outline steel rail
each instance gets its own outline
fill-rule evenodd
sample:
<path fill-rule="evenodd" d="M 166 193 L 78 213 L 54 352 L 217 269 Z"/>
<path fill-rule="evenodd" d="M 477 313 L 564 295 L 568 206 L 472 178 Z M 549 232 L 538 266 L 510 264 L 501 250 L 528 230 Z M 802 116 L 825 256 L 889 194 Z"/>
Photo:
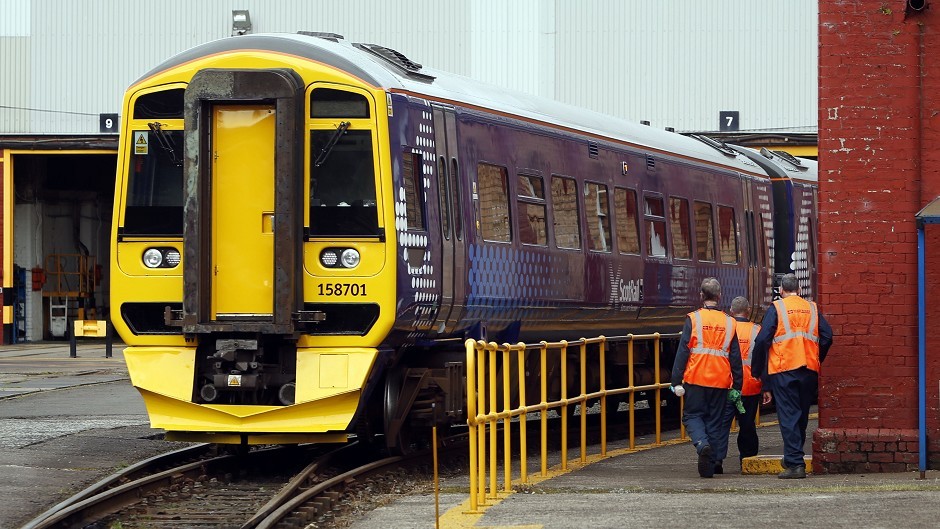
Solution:
<path fill-rule="evenodd" d="M 39 529 L 46 526 L 41 525 L 42 522 L 60 512 L 89 498 L 97 495 L 111 488 L 123 481 L 133 481 L 132 475 L 141 474 L 150 474 L 150 469 L 165 466 L 178 466 L 180 462 L 196 457 L 200 457 L 212 449 L 214 445 L 205 443 L 195 445 L 155 456 L 132 465 L 103 479 L 55 505 L 21 527 L 21 529 Z"/>
<path fill-rule="evenodd" d="M 32 529 L 79 528 L 117 512 L 138 502 L 150 493 L 166 488 L 179 481 L 188 477 L 194 479 L 207 472 L 209 468 L 234 463 L 243 464 L 246 457 L 253 458 L 265 456 L 281 450 L 283 446 L 250 452 L 243 456 L 232 454 L 217 456 L 190 463 L 139 478 L 96 493 L 51 514 L 31 527 Z"/>

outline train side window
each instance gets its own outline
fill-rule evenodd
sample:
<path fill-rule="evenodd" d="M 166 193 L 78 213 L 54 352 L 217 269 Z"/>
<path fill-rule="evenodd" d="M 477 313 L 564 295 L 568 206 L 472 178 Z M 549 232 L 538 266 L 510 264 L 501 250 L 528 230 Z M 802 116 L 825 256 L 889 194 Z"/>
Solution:
<path fill-rule="evenodd" d="M 694 212 L 696 243 L 696 253 L 699 261 L 715 261 L 714 248 L 714 220 L 712 206 L 710 203 L 694 201 L 693 207 Z"/>
<path fill-rule="evenodd" d="M 670 226 L 673 245 L 673 254 L 675 258 L 684 259 L 691 259 L 691 235 L 689 226 L 690 220 L 688 200 L 682 198 L 670 197 Z"/>
<path fill-rule="evenodd" d="M 662 197 L 645 196 L 645 218 L 647 234 L 648 250 L 649 256 L 656 257 L 666 257 L 666 230 L 664 212 L 664 205 Z"/>
<path fill-rule="evenodd" d="M 422 163 L 420 153 L 405 152 L 403 155 L 403 173 L 402 178 L 404 186 L 407 228 L 410 230 L 426 230 L 426 224 L 423 205 L 422 181 L 420 170 Z"/>
<path fill-rule="evenodd" d="M 611 240 L 608 195 L 607 185 L 587 182 L 584 185 L 585 205 L 589 236 L 588 242 L 590 250 L 606 252 L 611 252 Z"/>
<path fill-rule="evenodd" d="M 555 176 L 553 174 L 551 188 L 554 219 L 554 225 L 555 243 L 558 248 L 575 249 L 581 249 L 580 236 L 579 214 L 577 200 L 577 186 L 574 178 Z"/>
<path fill-rule="evenodd" d="M 370 118 L 368 102 L 364 95 L 346 91 L 327 88 L 317 88 L 311 91 L 310 100 L 311 118 Z"/>
<path fill-rule="evenodd" d="M 449 183 L 447 175 L 447 163 L 445 157 L 439 157 L 437 169 L 438 189 L 439 194 L 441 226 L 443 237 L 448 241 L 451 236 L 451 218 L 452 214 L 448 198 L 450 194 Z"/>
<path fill-rule="evenodd" d="M 615 187 L 615 194 L 616 230 L 617 234 L 619 253 L 640 254 L 638 222 L 638 215 L 636 203 L 636 190 Z"/>
<path fill-rule="evenodd" d="M 540 176 L 519 174 L 517 181 L 517 205 L 519 229 L 518 233 L 520 242 L 524 244 L 547 246 L 546 208 L 543 181 Z"/>
<path fill-rule="evenodd" d="M 455 236 L 458 240 L 462 240 L 462 220 L 460 196 L 460 191 L 458 175 L 458 164 L 456 158 L 451 158 L 451 163 L 450 182 L 451 180 L 450 191 L 452 196 L 453 212 L 453 219 Z"/>
<path fill-rule="evenodd" d="M 736 225 L 733 208 L 725 206 L 718 206 L 718 221 L 719 251 L 720 259 L 722 264 L 738 264 L 738 246 Z"/>
<path fill-rule="evenodd" d="M 506 168 L 483 163 L 478 163 L 478 178 L 480 189 L 480 211 L 481 221 L 480 228 L 483 239 L 487 241 L 500 242 L 509 242 L 511 238 L 509 212 L 508 179 Z"/>

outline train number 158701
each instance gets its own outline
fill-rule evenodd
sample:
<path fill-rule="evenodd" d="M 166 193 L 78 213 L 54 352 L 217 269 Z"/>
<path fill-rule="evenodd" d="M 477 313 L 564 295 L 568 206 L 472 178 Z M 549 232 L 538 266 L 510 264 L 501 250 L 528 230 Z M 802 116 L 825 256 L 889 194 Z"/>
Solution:
<path fill-rule="evenodd" d="M 318 284 L 319 296 L 363 296 L 367 295 L 366 290 L 366 284 L 342 283 L 323 283 Z"/>

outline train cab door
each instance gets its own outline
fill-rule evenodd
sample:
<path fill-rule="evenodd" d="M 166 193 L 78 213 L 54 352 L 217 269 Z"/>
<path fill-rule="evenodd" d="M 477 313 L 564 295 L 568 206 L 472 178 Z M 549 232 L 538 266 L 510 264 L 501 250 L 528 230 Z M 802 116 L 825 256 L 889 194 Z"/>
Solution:
<path fill-rule="evenodd" d="M 456 129 L 456 119 L 452 109 L 438 106 L 432 108 L 433 116 L 435 144 L 435 168 L 437 199 L 440 208 L 441 250 L 441 304 L 433 328 L 437 333 L 445 333 L 453 330 L 458 318 L 465 294 L 465 287 L 463 282 L 466 255 L 462 209 Z"/>
<path fill-rule="evenodd" d="M 274 242 L 273 228 L 274 211 L 275 109 L 273 105 L 217 105 L 212 108 L 211 165 L 211 208 L 214 214 L 211 232 L 211 316 L 213 320 L 229 317 L 269 317 L 273 316 Z"/>

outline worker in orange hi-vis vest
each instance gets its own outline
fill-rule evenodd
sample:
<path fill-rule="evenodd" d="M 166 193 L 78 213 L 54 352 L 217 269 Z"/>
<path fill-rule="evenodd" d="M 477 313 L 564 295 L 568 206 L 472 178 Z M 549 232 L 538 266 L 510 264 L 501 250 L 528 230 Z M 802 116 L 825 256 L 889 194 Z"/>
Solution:
<path fill-rule="evenodd" d="M 730 401 L 726 404 L 723 417 L 723 428 L 730 430 L 733 420 L 737 417 L 739 430 L 737 436 L 737 445 L 740 459 L 757 455 L 759 451 L 759 441 L 757 429 L 755 424 L 757 412 L 761 404 L 769 404 L 771 400 L 771 392 L 763 391 L 761 381 L 752 376 L 752 351 L 755 340 L 761 326 L 750 321 L 751 309 L 749 301 L 745 297 L 739 296 L 731 301 L 731 314 L 736 322 L 736 334 L 741 354 L 743 367 L 743 385 L 741 391 L 741 399 L 744 413 L 740 413 L 734 402 Z M 716 459 L 715 474 L 723 473 L 723 460 L 727 454 L 728 442 L 715 448 Z"/>
<path fill-rule="evenodd" d="M 721 298 L 721 287 L 716 278 L 705 278 L 700 286 L 703 308 L 688 314 L 680 339 L 672 372 L 671 388 L 677 396 L 685 397 L 682 419 L 698 455 L 698 473 L 703 478 L 713 478 L 716 464 L 714 448 L 727 445 L 730 429 L 722 427 L 722 415 L 730 393 L 735 391 L 739 396 L 743 377 L 741 357 L 738 342 L 735 336 L 735 321 L 717 307 Z"/>
<path fill-rule="evenodd" d="M 752 367 L 753 373 L 763 381 L 765 390 L 771 390 L 775 401 L 779 425 L 784 444 L 783 471 L 777 476 L 782 479 L 805 478 L 804 447 L 810 408 L 818 392 L 818 376 L 820 367 L 832 343 L 832 329 L 818 309 L 816 303 L 805 300 L 799 296 L 799 284 L 795 275 L 789 274 L 781 279 L 780 290 L 781 299 L 775 300 L 765 315 L 754 345 Z"/>

